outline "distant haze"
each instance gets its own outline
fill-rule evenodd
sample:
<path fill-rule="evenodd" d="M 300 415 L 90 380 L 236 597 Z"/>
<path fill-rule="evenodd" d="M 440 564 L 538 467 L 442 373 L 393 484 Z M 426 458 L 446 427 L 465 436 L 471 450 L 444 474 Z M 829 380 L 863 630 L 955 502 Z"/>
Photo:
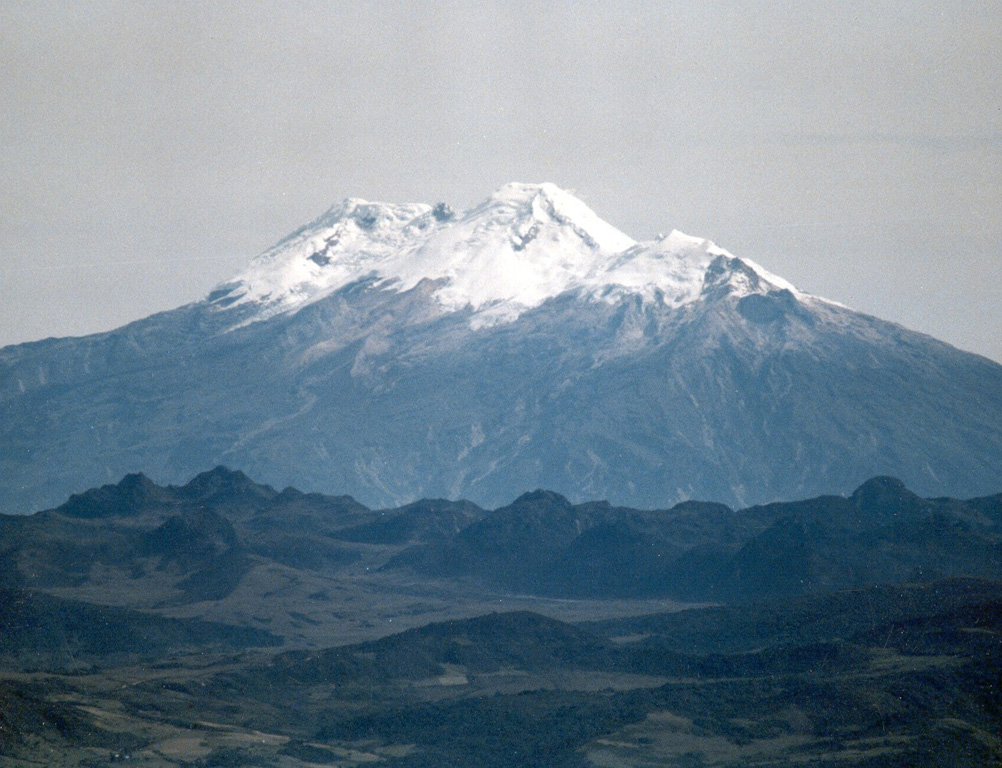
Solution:
<path fill-rule="evenodd" d="M 1002 3 L 846 2 L 829 8 L 813 3 L 667 2 L 299 3 L 5 2 L 0 15 L 0 345 L 107 329 L 200 298 L 278 239 L 347 196 L 470 207 L 507 181 L 550 181 L 574 191 L 603 218 L 638 240 L 675 228 L 713 241 L 808 290 L 1002 361 Z"/>

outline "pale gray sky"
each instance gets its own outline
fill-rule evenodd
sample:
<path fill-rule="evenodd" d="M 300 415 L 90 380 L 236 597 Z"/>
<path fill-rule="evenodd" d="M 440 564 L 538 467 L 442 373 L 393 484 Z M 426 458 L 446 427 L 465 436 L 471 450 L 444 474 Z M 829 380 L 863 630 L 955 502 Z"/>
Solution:
<path fill-rule="evenodd" d="M 0 14 L 0 344 L 98 331 L 200 298 L 268 246 L 344 197 L 473 206 L 506 181 L 550 181 L 574 191 L 600 215 L 638 240 L 677 228 L 755 260 L 800 287 L 1002 361 L 1002 2 L 842 2 L 549 2 L 7 2 Z"/>

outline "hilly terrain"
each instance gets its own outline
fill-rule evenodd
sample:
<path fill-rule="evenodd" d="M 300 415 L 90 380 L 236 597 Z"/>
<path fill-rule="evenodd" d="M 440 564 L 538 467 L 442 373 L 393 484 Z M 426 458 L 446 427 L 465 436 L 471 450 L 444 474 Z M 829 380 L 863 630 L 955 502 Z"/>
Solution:
<path fill-rule="evenodd" d="M 158 768 L 363 766 L 763 766 L 1002 766 L 1002 495 L 966 499 L 922 498 L 891 477 L 872 478 L 852 493 L 734 510 L 724 504 L 684 502 L 662 511 L 618 507 L 602 501 L 574 504 L 553 491 L 534 491 L 491 511 L 466 501 L 422 500 L 402 507 L 371 510 L 353 499 L 261 485 L 238 471 L 217 467 L 181 485 L 158 485 L 140 473 L 72 496 L 56 508 L 31 515 L 0 515 L 0 762 L 10 766 L 126 764 Z"/>
<path fill-rule="evenodd" d="M 896 476 L 922 496 L 972 497 L 996 492 L 1002 469 L 1002 365 L 801 291 L 759 266 L 707 241 L 677 233 L 639 243 L 606 223 L 571 194 L 550 184 L 508 184 L 471 210 L 346 200 L 277 244 L 200 302 L 152 316 L 111 332 L 75 339 L 52 339 L 0 349 L 0 511 L 25 514 L 54 506 L 71 493 L 141 471 L 164 483 L 179 483 L 216 464 L 237 467 L 265 483 L 349 494 L 371 507 L 399 506 L 418 498 L 467 498 L 486 508 L 506 504 L 515 489 L 548 488 L 576 502 L 604 497 L 614 504 L 650 508 L 708 498 L 735 507 L 834 492 L 848 494 L 871 476 Z"/>
<path fill-rule="evenodd" d="M 73 496 L 57 508 L 29 516 L 0 516 L 0 587 L 44 591 L 65 599 L 89 600 L 189 617 L 201 606 L 213 613 L 202 618 L 241 616 L 245 602 L 263 606 L 279 595 L 298 606 L 299 625 L 308 625 L 327 609 L 345 610 L 346 597 L 372 590 L 394 591 L 397 584 L 430 585 L 462 584 L 470 593 L 522 594 L 555 600 L 609 600 L 742 603 L 866 586 L 966 576 L 1002 580 L 1002 494 L 965 500 L 919 497 L 894 478 L 871 478 L 848 497 L 832 496 L 734 510 L 716 502 L 684 502 L 664 510 L 642 510 L 595 502 L 574 504 L 553 491 L 533 491 L 496 510 L 485 510 L 468 501 L 423 500 L 397 508 L 371 510 L 349 497 L 276 489 L 220 466 L 180 486 L 160 486 L 141 474 Z M 282 618 L 286 634 L 297 620 L 290 614 Z"/>

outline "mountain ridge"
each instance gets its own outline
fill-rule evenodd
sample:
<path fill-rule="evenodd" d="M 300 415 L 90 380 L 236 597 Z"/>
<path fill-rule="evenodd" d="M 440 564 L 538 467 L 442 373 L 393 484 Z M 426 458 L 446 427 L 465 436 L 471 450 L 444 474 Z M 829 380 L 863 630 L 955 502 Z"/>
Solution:
<path fill-rule="evenodd" d="M 293 306 L 256 299 L 232 281 L 201 301 L 95 336 L 45 341 L 0 349 L 0 510 L 27 512 L 52 506 L 73 492 L 141 471 L 171 484 L 216 464 L 232 465 L 275 487 L 296 486 L 349 494 L 371 506 L 397 506 L 422 497 L 465 497 L 486 507 L 504 504 L 514 488 L 546 487 L 573 499 L 606 498 L 617 504 L 654 508 L 693 498 L 712 498 L 736 506 L 829 493 L 848 493 L 868 477 L 893 474 L 923 495 L 974 496 L 992 492 L 1002 471 L 1002 366 L 901 327 L 807 294 L 705 241 L 673 234 L 650 246 L 620 240 L 617 253 L 577 234 L 582 222 L 596 230 L 592 212 L 554 216 L 538 197 L 562 198 L 564 207 L 584 206 L 555 188 L 523 184 L 506 197 L 460 213 L 430 206 L 403 209 L 400 218 L 426 218 L 429 232 L 401 248 L 396 233 L 412 220 L 387 224 L 392 234 L 376 255 L 365 251 L 386 210 L 361 211 L 332 246 L 334 220 L 343 223 L 345 210 L 301 230 L 251 264 L 250 270 L 289 258 L 309 277 L 356 262 L 363 264 L 345 285 L 310 281 Z M 525 295 L 480 268 L 446 274 L 455 265 L 531 266 Z M 409 258 L 423 249 L 439 271 L 420 280 L 372 267 L 421 265 Z M 470 278 L 489 294 L 479 305 L 451 281 Z M 327 267 L 309 258 L 333 247 Z M 622 283 L 601 282 L 614 272 Z"/>
<path fill-rule="evenodd" d="M 296 582 L 343 575 L 356 581 L 388 579 L 414 583 L 456 580 L 490 592 L 581 599 L 649 599 L 738 602 L 795 596 L 868 585 L 965 576 L 1002 579 L 1002 494 L 970 499 L 921 498 L 894 478 L 873 477 L 848 496 L 833 495 L 738 509 L 714 502 L 684 502 L 665 509 L 637 509 L 595 500 L 578 504 L 553 491 L 535 490 L 490 511 L 466 501 L 420 500 L 396 509 L 370 510 L 349 497 L 276 490 L 221 466 L 177 486 L 160 486 L 138 475 L 72 496 L 59 507 L 30 516 L 0 516 L 0 542 L 6 566 L 0 586 L 53 590 L 70 598 L 95 579 L 110 579 L 128 592 L 158 594 L 159 607 L 228 600 L 278 565 L 299 571 Z"/>

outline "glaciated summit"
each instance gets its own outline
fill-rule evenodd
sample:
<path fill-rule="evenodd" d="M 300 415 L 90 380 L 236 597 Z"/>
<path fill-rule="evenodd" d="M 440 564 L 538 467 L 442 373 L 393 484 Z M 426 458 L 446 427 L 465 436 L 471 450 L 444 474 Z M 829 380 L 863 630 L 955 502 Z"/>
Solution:
<path fill-rule="evenodd" d="M 506 184 L 478 206 L 458 214 L 440 205 L 375 203 L 349 198 L 258 257 L 247 269 L 212 295 L 219 306 L 254 306 L 250 322 L 299 309 L 356 281 L 375 278 L 379 287 L 400 292 L 409 290 L 425 279 L 436 284 L 433 294 L 444 312 L 472 307 L 475 327 L 511 319 L 549 299 L 571 290 L 608 301 L 628 292 L 675 307 L 697 299 L 704 288 L 711 264 L 720 259 L 733 260 L 737 258 L 710 242 L 674 231 L 662 239 L 639 243 L 606 222 L 575 196 L 552 184 Z M 738 260 L 769 289 L 794 287 L 749 261 Z"/>
<path fill-rule="evenodd" d="M 876 474 L 897 477 L 924 496 L 970 496 L 997 492 L 1002 464 L 1002 366 L 801 291 L 709 241 L 677 233 L 640 243 L 600 219 L 581 200 L 551 184 L 507 184 L 471 210 L 347 199 L 252 261 L 243 272 L 202 300 L 90 338 L 49 340 L 0 350 L 0 491 L 0 505 L 19 512 L 52 507 L 74 492 L 141 471 L 159 482 L 179 482 L 219 464 L 237 468 L 276 487 L 294 486 L 353 496 L 369 506 L 405 504 L 419 498 L 467 498 L 484 506 L 499 505 L 525 489 L 548 488 L 574 500 L 599 499 L 651 509 L 686 499 L 715 499 L 734 506 L 847 491 Z"/>

